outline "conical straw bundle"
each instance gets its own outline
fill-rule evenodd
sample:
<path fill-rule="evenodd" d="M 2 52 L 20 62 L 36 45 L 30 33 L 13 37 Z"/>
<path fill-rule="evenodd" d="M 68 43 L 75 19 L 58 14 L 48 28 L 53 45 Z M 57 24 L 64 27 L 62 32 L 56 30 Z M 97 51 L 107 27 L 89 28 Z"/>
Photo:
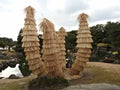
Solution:
<path fill-rule="evenodd" d="M 65 45 L 65 37 L 67 34 L 64 28 L 62 26 L 59 30 L 58 34 L 59 38 L 59 44 L 58 42 L 60 49 L 60 55 L 59 60 L 59 64 L 62 65 L 63 71 L 65 69 L 66 65 L 66 56 L 65 58 L 66 53 L 65 50 L 66 52 Z"/>
<path fill-rule="evenodd" d="M 83 13 L 79 15 L 77 19 L 80 23 L 80 25 L 85 24 L 86 27 L 88 15 L 84 13 Z M 85 23 L 84 24 L 84 22 L 85 22 Z"/>
<path fill-rule="evenodd" d="M 59 30 L 59 36 L 64 36 L 64 38 L 67 34 L 64 28 L 65 27 L 61 27 Z"/>
<path fill-rule="evenodd" d="M 86 64 L 86 63 L 88 60 L 90 56 L 91 52 L 92 45 L 90 44 L 93 42 L 91 34 L 90 29 L 88 26 L 87 20 L 88 16 L 87 14 L 83 13 L 79 15 L 78 18 L 79 24 L 80 22 L 79 28 L 77 34 L 77 47 L 78 49 L 76 58 L 75 62 L 72 66 L 71 70 L 71 74 L 74 74 L 72 75 L 83 73 L 83 70 Z"/>
<path fill-rule="evenodd" d="M 39 25 L 40 25 L 40 30 L 41 28 L 42 32 L 47 33 L 44 35 L 48 35 L 49 33 L 48 32 L 52 33 L 53 35 L 54 29 L 54 24 L 47 19 L 45 17 L 43 20 Z M 46 32 L 46 30 L 47 30 L 47 31 Z"/>
<path fill-rule="evenodd" d="M 58 53 L 59 51 L 58 50 L 57 41 L 56 43 L 57 39 L 56 41 L 57 34 L 55 33 L 54 24 L 47 19 L 45 17 L 42 22 L 40 24 L 40 28 L 43 32 L 43 48 L 42 52 L 43 50 L 43 54 L 42 59 L 43 57 L 46 73 L 47 75 L 52 77 L 59 76 L 63 76 L 61 68 L 58 62 L 58 56 L 59 58 Z"/>
<path fill-rule="evenodd" d="M 40 54 L 39 53 L 39 48 L 40 44 L 39 46 L 39 41 L 37 32 L 36 25 L 34 17 L 34 8 L 33 8 L 30 6 L 29 6 L 25 9 L 26 13 L 25 24 L 24 24 L 22 36 L 23 36 L 22 43 L 23 41 L 22 48 L 23 46 L 25 53 L 27 61 L 28 59 L 29 68 L 32 72 L 34 74 L 40 75 L 44 71 L 43 68 L 43 67 Z"/>

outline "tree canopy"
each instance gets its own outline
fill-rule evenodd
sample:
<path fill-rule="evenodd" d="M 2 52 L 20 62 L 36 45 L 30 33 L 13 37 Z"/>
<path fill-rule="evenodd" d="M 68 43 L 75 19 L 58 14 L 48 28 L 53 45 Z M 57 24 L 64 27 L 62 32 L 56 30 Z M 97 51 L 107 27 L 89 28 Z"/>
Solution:
<path fill-rule="evenodd" d="M 19 67 L 21 71 L 24 76 L 28 76 L 31 72 L 29 69 L 28 63 L 26 59 L 24 58 L 26 57 L 24 51 L 22 47 L 22 38 L 23 38 L 21 34 L 22 34 L 22 29 L 21 29 L 18 35 L 16 45 L 14 49 L 15 51 L 21 53 L 23 55 L 18 57 L 20 59 L 19 63 Z"/>
<path fill-rule="evenodd" d="M 98 24 L 95 26 L 93 26 L 89 29 L 91 29 L 91 33 L 93 38 L 94 43 L 92 44 L 96 45 L 98 43 L 107 43 L 111 45 L 111 46 L 115 48 L 115 47 L 120 48 L 120 23 L 118 22 L 108 22 L 104 25 L 102 24 Z"/>
<path fill-rule="evenodd" d="M 8 47 L 8 51 L 10 51 L 10 48 L 15 45 L 15 42 L 11 39 L 13 38 L 1 37 L 0 38 L 0 47 L 4 49 L 6 47 Z"/>
<path fill-rule="evenodd" d="M 66 50 L 69 50 L 67 49 L 71 50 L 75 50 L 76 46 L 76 40 L 77 30 L 72 30 L 74 31 L 67 32 L 67 35 L 65 39 L 66 43 Z"/>

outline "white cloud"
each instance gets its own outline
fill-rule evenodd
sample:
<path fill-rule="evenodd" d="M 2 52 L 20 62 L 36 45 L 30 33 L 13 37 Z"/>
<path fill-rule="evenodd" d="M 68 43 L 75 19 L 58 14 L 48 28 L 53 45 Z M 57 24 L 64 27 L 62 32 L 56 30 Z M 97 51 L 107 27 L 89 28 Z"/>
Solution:
<path fill-rule="evenodd" d="M 64 0 L 66 1 L 66 3 L 65 7 L 66 5 L 65 10 L 66 8 L 65 12 L 69 13 L 72 14 L 70 13 L 75 13 L 75 12 L 88 9 L 89 6 L 87 2 L 86 4 L 86 0 L 70 0 L 72 1 L 68 0 Z"/>
<path fill-rule="evenodd" d="M 63 0 L 57 1 L 59 0 L 48 0 L 47 5 L 48 10 L 52 11 L 63 10 L 64 10 L 65 6 L 65 1 Z"/>
<path fill-rule="evenodd" d="M 37 25 L 38 24 L 39 24 L 41 20 L 45 17 L 52 21 L 55 25 L 56 30 L 58 30 L 62 25 L 68 31 L 75 29 L 78 29 L 78 25 L 77 18 L 79 14 L 83 12 L 87 13 L 90 17 L 88 20 L 90 25 L 101 23 L 105 23 L 106 21 L 115 20 L 119 20 L 120 12 L 120 4 L 119 6 L 120 0 L 58 0 L 60 1 L 56 0 L 0 0 L 0 37 L 6 37 L 13 38 L 15 41 L 17 38 L 18 34 L 20 30 L 24 25 L 24 21 L 25 15 L 24 8 L 28 6 L 29 5 L 33 6 L 36 10 L 35 17 Z"/>

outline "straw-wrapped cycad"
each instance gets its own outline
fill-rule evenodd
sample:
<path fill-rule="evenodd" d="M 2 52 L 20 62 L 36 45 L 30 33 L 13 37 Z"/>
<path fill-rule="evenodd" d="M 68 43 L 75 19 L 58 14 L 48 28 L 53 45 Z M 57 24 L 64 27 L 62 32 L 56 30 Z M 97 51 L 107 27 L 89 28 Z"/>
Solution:
<path fill-rule="evenodd" d="M 41 59 L 40 53 L 39 50 L 39 45 L 40 47 L 39 42 L 37 31 L 36 25 L 34 17 L 34 8 L 33 8 L 30 6 L 29 6 L 25 9 L 26 15 L 24 26 L 22 30 L 23 30 L 22 33 L 23 31 L 22 36 L 23 36 L 22 43 L 23 41 L 22 45 L 23 49 L 24 47 L 24 51 L 26 56 L 26 60 L 28 60 L 29 68 L 32 72 L 34 74 L 38 75 L 42 73 L 44 71 L 43 66 Z"/>
<path fill-rule="evenodd" d="M 77 47 L 78 49 L 76 58 L 75 62 L 72 66 L 71 70 L 71 74 L 75 75 L 76 73 L 77 75 L 80 74 L 80 71 L 82 73 L 87 61 L 88 61 L 89 57 L 90 57 L 92 45 L 90 44 L 93 42 L 91 34 L 90 29 L 88 26 L 87 20 L 88 16 L 87 14 L 83 13 L 79 15 L 78 18 L 79 24 L 80 22 L 79 28 L 77 34 Z"/>
<path fill-rule="evenodd" d="M 59 62 L 62 67 L 62 69 L 65 69 L 66 67 L 66 59 L 65 55 L 66 55 L 65 42 L 65 37 L 67 34 L 64 28 L 62 26 L 59 30 L 58 34 L 59 38 L 59 42 L 58 42 L 60 50 L 59 56 L 60 54 L 59 58 Z"/>
<path fill-rule="evenodd" d="M 58 54 L 57 56 L 58 52 L 58 51 L 56 47 L 56 41 L 55 37 L 56 33 L 55 34 L 54 24 L 47 19 L 45 17 L 42 22 L 40 24 L 40 28 L 43 32 L 43 49 L 42 51 L 43 55 L 42 57 L 44 61 L 45 70 L 47 75 L 52 77 L 59 76 L 63 76 L 63 74 L 60 65 L 59 67 L 58 58 Z"/>

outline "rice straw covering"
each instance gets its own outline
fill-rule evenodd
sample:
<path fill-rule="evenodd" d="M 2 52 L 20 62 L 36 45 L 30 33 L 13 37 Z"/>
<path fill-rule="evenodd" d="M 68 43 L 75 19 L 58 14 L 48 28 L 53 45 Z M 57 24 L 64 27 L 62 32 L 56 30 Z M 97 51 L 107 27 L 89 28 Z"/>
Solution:
<path fill-rule="evenodd" d="M 85 68 L 86 63 L 88 60 L 90 56 L 91 52 L 92 45 L 90 44 L 93 42 L 91 34 L 90 29 L 88 26 L 87 20 L 88 16 L 88 15 L 84 13 L 83 13 L 78 16 L 78 20 L 80 24 L 79 23 L 79 28 L 77 32 L 77 47 L 78 49 L 76 58 L 75 62 L 72 66 L 71 70 L 71 74 L 76 75 L 81 73 L 79 72 L 83 72 L 84 66 Z"/>
<path fill-rule="evenodd" d="M 28 59 L 29 68 L 32 72 L 34 74 L 39 75 L 44 71 L 43 69 L 43 65 L 41 59 L 41 55 L 38 53 L 40 53 L 39 50 L 39 45 L 40 47 L 39 42 L 37 31 L 36 25 L 34 17 L 34 13 L 35 9 L 30 6 L 29 5 L 26 9 L 25 7 L 26 16 L 24 26 L 22 30 L 23 30 L 22 37 L 23 35 L 22 43 L 23 41 L 22 48 L 23 46 L 25 53 L 27 61 Z"/>
<path fill-rule="evenodd" d="M 40 24 L 40 29 L 42 30 L 43 34 L 43 51 L 42 49 L 43 54 L 42 59 L 44 60 L 44 64 L 46 73 L 46 75 L 53 77 L 57 76 L 61 76 L 61 77 L 63 76 L 62 69 L 59 64 L 58 62 L 59 56 L 59 51 L 58 47 L 59 47 L 57 44 L 58 38 L 57 38 L 58 36 L 55 31 L 54 26 L 54 24 L 50 21 L 48 19 L 44 18 L 42 22 Z"/>
<path fill-rule="evenodd" d="M 58 34 L 59 38 L 59 42 L 58 42 L 60 50 L 59 64 L 63 66 L 62 67 L 64 70 L 66 66 L 66 56 L 65 58 L 66 53 L 65 50 L 66 52 L 65 45 L 65 37 L 67 34 L 64 28 L 62 26 L 59 30 Z"/>

